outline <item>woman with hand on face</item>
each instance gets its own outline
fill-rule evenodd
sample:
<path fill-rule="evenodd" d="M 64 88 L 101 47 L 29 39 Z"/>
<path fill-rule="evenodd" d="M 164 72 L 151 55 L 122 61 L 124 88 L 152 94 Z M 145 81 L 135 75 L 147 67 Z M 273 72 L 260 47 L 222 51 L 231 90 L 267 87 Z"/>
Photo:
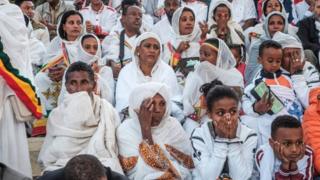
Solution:
<path fill-rule="evenodd" d="M 174 13 L 172 19 L 172 26 L 176 36 L 174 42 L 168 42 L 165 47 L 168 53 L 169 51 L 171 59 L 169 59 L 169 63 L 174 69 L 180 85 L 184 86 L 184 82 L 187 75 L 194 70 L 194 66 L 199 62 L 199 53 L 200 43 L 205 40 L 207 35 L 208 29 L 208 24 L 199 22 L 199 24 L 196 23 L 195 13 L 192 9 L 185 7 L 179 7 Z"/>
<path fill-rule="evenodd" d="M 44 66 L 36 76 L 35 79 L 36 86 L 39 88 L 39 94 L 40 98 L 44 105 L 45 111 L 49 112 L 55 107 L 56 107 L 61 88 L 61 81 L 63 77 L 66 67 L 73 62 L 77 61 L 77 55 L 79 42 L 82 32 L 83 20 L 82 16 L 79 12 L 71 10 L 64 13 L 62 17 L 58 26 L 58 36 L 53 39 L 49 45 L 46 57 L 46 61 Z"/>
<path fill-rule="evenodd" d="M 241 124 L 239 120 L 239 98 L 235 91 L 231 88 L 223 85 L 217 85 L 222 82 L 216 82 L 216 86 L 210 89 L 206 97 L 207 113 L 210 119 L 210 120 L 194 130 L 191 137 L 192 145 L 194 150 L 193 159 L 195 166 L 194 176 L 200 179 L 216 179 L 219 177 L 235 179 L 250 179 L 252 173 L 254 161 L 254 150 L 257 144 L 257 134 L 246 126 Z"/>
<path fill-rule="evenodd" d="M 170 103 L 172 107 L 172 115 L 181 121 L 184 117 L 181 108 L 177 104 L 181 103 L 181 91 L 178 84 L 177 79 L 172 68 L 161 59 L 161 54 L 162 50 L 161 43 L 159 38 L 155 33 L 147 32 L 140 35 L 136 41 L 136 45 L 133 49 L 132 61 L 123 68 L 120 73 L 118 78 L 116 90 L 116 108 L 121 115 L 125 116 L 121 118 L 124 119 L 128 116 L 129 95 L 137 85 L 148 82 L 157 82 L 166 84 L 169 88 L 171 94 L 172 94 Z"/>
<path fill-rule="evenodd" d="M 125 173 L 131 179 L 185 179 L 187 180 L 192 179 L 191 171 L 194 167 L 191 155 L 192 149 L 190 141 L 188 136 L 183 129 L 178 121 L 174 118 L 170 116 L 171 107 L 170 106 L 170 92 L 165 84 L 153 82 L 149 82 L 140 85 L 135 88 L 130 95 L 129 106 L 130 119 L 123 122 L 119 127 L 116 132 L 119 150 L 120 162 Z"/>
<path fill-rule="evenodd" d="M 232 11 L 231 4 L 229 1 L 225 0 L 218 0 L 213 4 L 213 8 L 211 12 L 208 13 L 210 17 L 208 21 L 209 27 L 210 25 L 209 33 L 212 37 L 217 38 L 224 40 L 226 44 L 230 45 L 231 44 L 244 44 L 244 37 L 242 27 L 232 19 Z"/>

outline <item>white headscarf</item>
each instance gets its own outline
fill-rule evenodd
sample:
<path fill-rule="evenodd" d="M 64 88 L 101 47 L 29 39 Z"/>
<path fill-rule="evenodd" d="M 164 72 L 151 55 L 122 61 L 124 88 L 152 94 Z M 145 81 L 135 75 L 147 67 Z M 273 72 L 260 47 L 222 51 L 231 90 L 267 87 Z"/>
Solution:
<path fill-rule="evenodd" d="M 275 11 L 270 13 L 269 13 L 266 18 L 264 22 L 263 27 L 265 34 L 266 37 L 270 39 L 273 38 L 270 35 L 270 33 L 268 29 L 268 25 L 269 21 L 272 16 L 277 15 L 282 17 L 284 21 L 284 28 L 283 33 L 286 33 L 287 35 L 288 31 L 288 21 L 286 15 L 280 12 Z"/>
<path fill-rule="evenodd" d="M 262 10 L 261 21 L 263 22 L 267 16 L 265 15 L 263 11 L 265 7 L 267 4 L 266 2 L 271 0 L 264 0 L 262 3 Z M 285 8 L 283 4 L 280 0 L 277 1 L 280 3 L 281 9 L 281 13 L 284 13 L 282 14 L 287 15 L 286 10 L 285 12 Z"/>
<path fill-rule="evenodd" d="M 96 35 L 89 33 L 90 34 L 85 34 L 81 37 L 79 41 L 78 56 L 78 61 L 84 62 L 90 65 L 95 62 L 97 61 L 100 66 L 104 64 L 102 64 L 101 55 L 101 45 L 100 41 Z M 87 36 L 95 38 L 98 44 L 98 48 L 96 54 L 94 55 L 90 54 L 84 50 L 82 43 L 83 39 L 86 35 Z"/>
<path fill-rule="evenodd" d="M 132 56 L 132 61 L 122 69 L 119 75 L 116 91 L 116 107 L 119 112 L 128 106 L 129 95 L 133 89 L 137 86 L 142 83 L 151 82 L 158 82 L 165 83 L 170 89 L 172 93 L 172 97 L 174 100 L 179 102 L 181 99 L 179 88 L 176 77 L 172 68 L 161 59 L 161 53 L 162 49 L 160 45 L 160 54 L 157 61 L 153 67 L 151 72 L 151 76 L 145 76 L 140 68 L 139 62 L 139 58 L 135 52 L 137 47 L 140 46 L 143 41 L 150 38 L 156 39 L 161 46 L 161 42 L 158 36 L 155 33 L 147 32 L 140 35 L 136 41 L 136 44 L 132 50 L 133 55 Z"/>
<path fill-rule="evenodd" d="M 195 20 L 195 22 L 194 27 L 192 33 L 187 35 L 182 35 L 180 34 L 179 25 L 181 16 L 184 10 L 187 9 L 193 12 L 194 17 L 195 17 L 195 13 L 194 12 L 191 8 L 185 7 L 179 7 L 174 13 L 172 19 L 172 27 L 177 37 L 178 38 L 176 38 L 178 42 L 175 44 L 179 45 L 181 41 L 188 41 L 192 42 L 196 41 L 196 42 L 200 40 L 200 37 L 201 33 L 200 29 L 198 25 Z"/>
<path fill-rule="evenodd" d="M 155 94 L 160 94 L 166 102 L 166 111 L 159 125 L 157 126 L 151 127 L 152 136 L 154 143 L 159 145 L 161 149 L 181 176 L 182 179 L 186 179 L 191 178 L 190 170 L 186 168 L 171 157 L 168 151 L 166 151 L 165 144 L 170 145 L 187 155 L 191 156 L 192 152 L 191 144 L 189 138 L 178 121 L 170 116 L 170 99 L 169 90 L 165 84 L 153 82 L 145 83 L 138 86 L 130 93 L 129 108 L 131 118 L 124 121 L 117 130 L 117 137 L 119 148 L 119 153 L 121 156 L 126 158 L 131 157 L 139 157 L 137 163 L 134 168 L 127 173 L 130 179 L 157 179 L 165 173 L 163 172 L 151 167 L 140 158 L 139 150 L 139 144 L 143 142 L 140 124 L 137 114 L 134 110 L 139 110 L 142 103 L 146 98 L 152 98 Z"/>

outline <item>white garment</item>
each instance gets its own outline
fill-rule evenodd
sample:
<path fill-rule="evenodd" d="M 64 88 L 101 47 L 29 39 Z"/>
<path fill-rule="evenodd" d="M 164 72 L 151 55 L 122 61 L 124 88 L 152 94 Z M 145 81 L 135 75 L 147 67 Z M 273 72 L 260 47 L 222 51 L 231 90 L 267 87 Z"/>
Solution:
<path fill-rule="evenodd" d="M 111 60 L 117 63 L 120 63 L 119 55 L 120 51 L 120 37 L 121 31 L 114 31 L 102 41 L 102 62 L 103 64 L 107 64 L 107 62 Z M 124 50 L 124 54 L 123 61 L 131 61 L 132 57 L 132 50 L 135 45 L 138 34 L 130 37 L 128 37 L 125 33 L 124 37 L 125 36 L 124 40 L 125 40 Z"/>
<path fill-rule="evenodd" d="M 39 155 L 39 162 L 45 166 L 44 171 L 52 171 L 64 167 L 70 159 L 79 154 L 91 154 L 97 157 L 105 167 L 109 167 L 113 170 L 119 173 L 123 173 L 118 158 L 118 153 L 115 130 L 120 122 L 117 113 L 111 104 L 95 95 L 91 97 L 87 92 L 83 91 L 77 93 L 67 94 L 64 99 L 62 104 L 60 105 L 52 111 L 48 119 L 47 130 L 47 134 L 43 145 Z"/>
<path fill-rule="evenodd" d="M 260 180 L 269 180 L 274 179 L 275 175 L 275 173 L 280 171 L 280 169 L 281 161 L 276 157 L 272 148 L 269 144 L 270 143 L 267 143 L 260 147 L 255 156 L 256 164 L 258 168 L 260 175 Z M 313 153 L 310 147 L 307 146 L 305 154 L 303 158 L 297 162 L 298 169 L 298 173 L 300 173 L 305 176 L 302 178 L 305 180 L 309 180 L 313 179 Z M 292 173 L 296 173 L 296 170 L 295 172 Z"/>
<path fill-rule="evenodd" d="M 191 137 L 192 144 L 194 152 L 193 153 L 193 158 L 195 165 L 195 169 L 194 173 L 195 179 L 203 180 L 208 179 L 217 179 L 222 172 L 226 160 L 228 161 L 228 165 L 229 173 L 230 177 L 235 180 L 241 180 L 250 179 L 252 173 L 254 162 L 254 150 L 257 144 L 257 135 L 255 132 L 239 122 L 236 134 L 236 138 L 230 140 L 216 136 L 213 131 L 212 120 L 208 122 L 201 125 L 201 127 L 196 128 Z"/>
<path fill-rule="evenodd" d="M 91 4 L 89 6 L 84 8 L 80 10 L 81 15 L 82 14 L 84 21 L 84 22 L 89 21 L 95 26 L 99 26 L 102 30 L 103 33 L 110 33 L 112 28 L 116 25 L 117 18 L 117 14 L 116 10 L 108 6 L 104 6 L 103 3 L 101 9 L 97 12 L 92 9 Z"/>
<path fill-rule="evenodd" d="M 256 9 L 253 0 L 233 0 L 232 3 L 232 9 L 233 19 L 242 26 L 243 26 L 245 21 L 251 19 L 256 19 L 257 15 L 256 14 Z M 212 0 L 209 7 L 209 12 L 211 12 L 213 8 L 213 4 L 218 0 Z"/>
<path fill-rule="evenodd" d="M 207 16 L 208 6 L 203 2 L 197 0 L 197 1 L 190 2 L 186 2 L 182 1 L 181 4 L 182 7 L 186 7 L 190 8 L 194 11 L 196 19 L 196 23 L 201 22 L 203 22 L 207 20 Z"/>
<path fill-rule="evenodd" d="M 28 121 L 34 119 L 29 117 L 22 117 L 19 113 L 21 110 L 26 108 L 0 75 L 0 162 L 29 178 L 32 178 L 32 173 L 29 155 L 29 151 L 24 121 Z M 0 0 L 0 33 L 1 41 L 3 45 L 4 51 L 10 58 L 10 62 L 14 68 L 19 69 L 19 74 L 33 82 L 33 77 L 28 45 L 29 43 L 28 38 L 28 34 L 22 12 L 18 6 L 11 4 L 6 0 Z M 18 103 L 19 105 L 15 108 L 14 104 Z"/>
<path fill-rule="evenodd" d="M 168 64 L 171 57 L 171 53 L 168 48 L 166 48 L 168 43 L 171 43 L 175 41 L 176 34 L 175 33 L 166 15 L 160 21 L 155 24 L 152 30 L 152 32 L 156 33 L 160 38 L 161 41 L 164 48 L 163 50 L 163 54 L 162 59 Z"/>
<path fill-rule="evenodd" d="M 191 156 L 192 151 L 190 141 L 183 129 L 178 121 L 170 116 L 170 91 L 165 84 L 152 82 L 150 83 L 145 83 L 135 88 L 130 94 L 129 107 L 129 111 L 131 119 L 127 119 L 121 124 L 117 130 L 117 137 L 119 148 L 119 153 L 122 157 L 126 158 L 134 156 L 138 158 L 137 162 L 133 169 L 132 169 L 126 173 L 130 179 L 134 179 L 139 180 L 156 179 L 163 175 L 164 172 L 151 167 L 144 161 L 139 151 L 139 145 L 143 142 L 139 120 L 135 110 L 139 110 L 143 100 L 152 97 L 158 93 L 163 97 L 166 103 L 166 111 L 159 125 L 151 128 L 152 138 L 155 144 L 159 145 L 161 149 L 174 167 L 178 172 L 182 179 L 191 179 L 191 171 L 181 164 L 166 151 L 165 144 L 170 145 L 187 155 Z"/>
<path fill-rule="evenodd" d="M 181 92 L 178 85 L 176 77 L 172 68 L 161 60 L 161 53 L 162 49 L 160 46 L 160 54 L 158 59 L 151 72 L 151 76 L 145 76 L 141 70 L 139 64 L 139 58 L 136 56 L 135 51 L 136 47 L 140 45 L 142 41 L 149 38 L 153 38 L 157 40 L 161 45 L 159 37 L 156 34 L 149 32 L 140 35 L 137 40 L 135 46 L 132 51 L 132 61 L 123 68 L 120 72 L 117 84 L 116 91 L 116 108 L 118 112 L 120 112 L 129 105 L 129 94 L 140 84 L 148 82 L 160 82 L 166 84 L 169 88 L 170 93 L 171 91 L 171 102 L 181 102 Z"/>
<path fill-rule="evenodd" d="M 83 47 L 81 43 L 79 46 L 78 49 L 78 53 L 79 57 L 77 60 L 85 63 L 91 66 L 93 63 L 97 63 L 100 69 L 101 70 L 97 73 L 94 74 L 97 76 L 96 89 L 97 89 L 96 93 L 102 98 L 108 101 L 109 103 L 114 104 L 114 86 L 115 82 L 114 81 L 112 71 L 110 67 L 104 65 L 101 58 L 101 50 L 100 41 L 96 35 L 92 34 L 85 34 L 80 38 L 80 42 L 82 42 L 82 40 L 84 36 L 89 35 L 95 38 L 98 43 L 98 48 L 96 54 L 97 55 L 92 55 L 86 52 Z M 63 77 L 62 84 L 62 88 L 59 97 L 59 102 L 61 102 L 66 92 L 65 81 L 65 74 Z"/>
<path fill-rule="evenodd" d="M 238 23 L 234 21 L 232 17 L 233 17 L 232 6 L 230 2 L 226 0 L 218 0 L 213 3 L 210 4 L 212 4 L 211 7 L 212 8 L 208 15 L 208 24 L 209 28 L 212 26 L 217 26 L 217 24 L 215 20 L 213 18 L 213 12 L 216 8 L 218 6 L 223 4 L 223 5 L 227 6 L 230 11 L 231 12 L 229 21 L 227 23 L 228 28 L 229 28 L 232 44 L 236 44 L 240 45 L 245 43 L 244 42 L 241 38 L 238 33 L 244 34 L 242 28 Z M 215 38 L 217 38 L 217 35 L 214 28 L 210 31 L 210 35 Z"/>

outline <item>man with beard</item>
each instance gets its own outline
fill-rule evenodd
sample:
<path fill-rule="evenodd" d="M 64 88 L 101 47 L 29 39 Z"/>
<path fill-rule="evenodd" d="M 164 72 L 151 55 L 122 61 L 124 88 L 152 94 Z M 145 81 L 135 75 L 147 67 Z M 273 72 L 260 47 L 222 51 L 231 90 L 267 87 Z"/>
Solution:
<path fill-rule="evenodd" d="M 122 13 L 121 22 L 124 28 L 123 30 L 119 31 L 116 30 L 110 33 L 110 35 L 103 40 L 102 45 L 102 52 L 104 63 L 112 67 L 114 78 L 117 78 L 121 68 L 131 61 L 132 54 L 131 50 L 135 43 L 136 38 L 140 35 L 140 28 L 142 24 L 142 11 L 140 7 L 133 5 L 134 6 L 129 6 L 123 9 Z"/>
<path fill-rule="evenodd" d="M 175 37 L 175 34 L 172 27 L 172 17 L 176 9 L 178 9 L 180 6 L 179 0 L 165 0 L 164 3 L 164 8 L 166 16 L 162 16 L 164 17 L 157 23 L 155 25 L 152 31 L 154 32 L 160 37 L 161 41 L 164 45 L 168 43 L 169 42 L 173 42 Z M 169 57 L 163 57 L 163 59 L 169 59 Z M 165 52 L 164 55 L 166 55 L 170 54 L 169 52 L 167 53 Z M 163 50 L 166 51 L 168 49 L 166 48 Z"/>
<path fill-rule="evenodd" d="M 50 34 L 50 39 L 52 40 L 57 34 L 57 25 L 61 17 L 66 11 L 73 10 L 74 8 L 74 6 L 72 5 L 66 4 L 64 0 L 46 0 L 48 1 L 43 4 L 42 4 L 36 8 L 35 20 L 40 22 L 47 26 L 48 29 Z"/>

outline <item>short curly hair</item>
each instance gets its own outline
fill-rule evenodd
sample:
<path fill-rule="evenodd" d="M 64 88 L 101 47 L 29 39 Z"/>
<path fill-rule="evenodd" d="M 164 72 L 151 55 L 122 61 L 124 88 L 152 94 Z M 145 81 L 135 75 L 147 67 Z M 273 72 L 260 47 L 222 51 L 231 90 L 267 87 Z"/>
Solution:
<path fill-rule="evenodd" d="M 101 163 L 95 156 L 86 154 L 82 154 L 74 157 L 70 160 L 69 160 L 64 169 L 64 178 L 68 180 L 101 180 L 102 177 L 106 177 L 105 169 L 103 165 Z"/>

